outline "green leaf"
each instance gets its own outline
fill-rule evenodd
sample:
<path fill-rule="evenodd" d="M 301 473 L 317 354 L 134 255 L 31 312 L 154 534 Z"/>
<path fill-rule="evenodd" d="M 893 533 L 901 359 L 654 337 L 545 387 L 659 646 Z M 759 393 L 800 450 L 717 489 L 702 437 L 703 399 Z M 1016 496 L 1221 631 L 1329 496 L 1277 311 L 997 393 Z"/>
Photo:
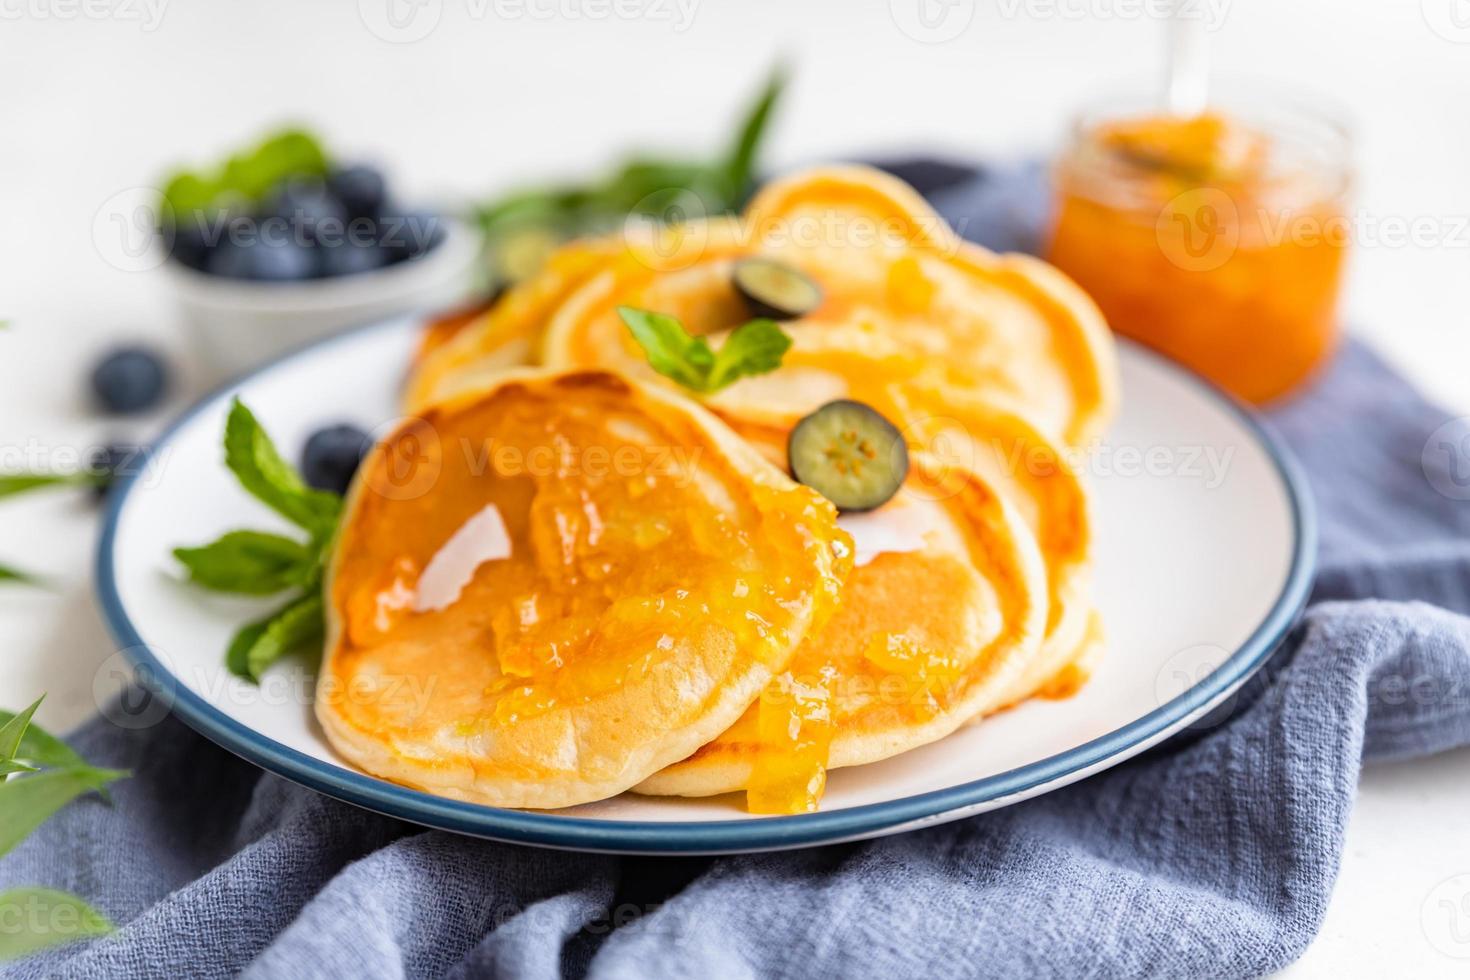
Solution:
<path fill-rule="evenodd" d="M 53 946 L 77 940 L 105 935 L 116 930 L 108 918 L 77 896 L 51 889 L 36 887 L 25 887 L 0 892 L 0 935 L 0 961 L 14 960 Z"/>
<path fill-rule="evenodd" d="M 89 767 L 89 763 L 62 740 L 52 735 L 32 721 L 25 727 L 14 754 L 14 758 L 39 767 L 51 768 L 64 767 Z M 8 711 L 0 710 L 0 725 L 6 728 L 20 716 Z M 15 771 L 38 771 L 29 764 Z M 23 714 L 28 718 L 35 705 Z M 108 796 L 107 790 L 100 791 L 105 800 Z"/>
<path fill-rule="evenodd" d="M 224 440 L 226 463 L 246 490 L 278 513 L 322 539 L 329 537 L 335 526 L 341 507 L 341 497 L 308 487 L 293 468 L 281 457 L 272 441 L 246 406 L 237 398 L 233 403 L 227 422 Z"/>
<path fill-rule="evenodd" d="M 676 317 L 669 315 L 619 306 L 618 313 L 644 352 L 651 367 L 659 373 L 696 392 L 707 394 L 720 390 L 741 377 L 769 372 L 779 366 L 792 341 L 775 322 L 763 319 L 750 321 L 735 330 L 718 353 L 714 352 L 704 337 L 690 336 Z"/>
<path fill-rule="evenodd" d="M 793 341 L 776 322 L 767 319 L 755 319 L 737 328 L 728 338 L 717 353 L 709 378 L 710 390 L 718 391 L 742 377 L 765 374 L 778 368 Z"/>
<path fill-rule="evenodd" d="M 241 627 L 234 635 L 226 651 L 226 665 L 231 672 L 248 680 L 257 680 L 250 672 L 249 661 L 250 651 L 262 637 L 270 624 L 282 610 L 278 610 L 266 617 Z"/>
<path fill-rule="evenodd" d="M 325 632 L 324 609 L 320 589 L 301 597 L 269 616 L 242 628 L 232 641 L 225 658 L 231 671 L 245 678 L 258 681 L 262 673 L 273 663 L 286 654 L 320 640 Z"/>
<path fill-rule="evenodd" d="M 13 759 L 0 760 L 0 777 L 8 776 L 15 773 L 32 772 L 39 771 L 36 767 L 31 766 Z"/>
<path fill-rule="evenodd" d="M 11 566 L 0 565 L 0 585 L 8 583 L 28 585 L 45 588 L 47 583 L 44 579 L 36 575 Z"/>
<path fill-rule="evenodd" d="M 656 371 L 696 391 L 708 391 L 707 385 L 708 376 L 715 359 L 712 349 L 704 338 L 690 336 L 676 317 L 669 315 L 619 306 L 618 313 L 644 352 L 651 367 Z"/>
<path fill-rule="evenodd" d="M 29 834 L 65 805 L 82 794 L 101 789 L 116 780 L 129 775 L 126 771 L 103 769 L 87 766 L 53 769 L 9 779 L 0 784 L 0 855 L 7 853 Z"/>
<path fill-rule="evenodd" d="M 263 532 L 242 530 L 229 532 L 210 544 L 192 548 L 184 547 L 174 548 L 173 555 L 187 568 L 191 581 L 205 588 L 232 593 L 266 595 L 304 584 L 317 566 L 316 557 L 306 545 L 285 536 Z"/>
<path fill-rule="evenodd" d="M 772 73 L 760 95 L 747 114 L 728 153 L 724 166 L 726 179 L 734 200 L 731 206 L 739 206 L 753 183 L 755 163 L 761 143 L 773 112 L 787 81 L 787 71 L 779 65 Z"/>
<path fill-rule="evenodd" d="M 94 486 L 103 481 L 105 475 L 91 471 L 67 474 L 23 473 L 0 474 L 0 498 L 20 494 L 31 490 L 57 486 Z"/>
<path fill-rule="evenodd" d="M 327 172 L 329 160 L 319 141 L 311 134 L 299 129 L 287 129 L 267 137 L 255 146 L 234 154 L 217 167 L 202 172 L 180 171 L 171 176 L 164 186 L 162 207 L 165 224 L 177 224 L 181 217 L 210 213 L 236 202 L 253 203 L 259 201 L 284 180 L 295 177 L 322 177 Z"/>
<path fill-rule="evenodd" d="M 16 758 L 24 736 L 30 725 L 33 715 L 44 699 L 44 695 L 18 714 L 5 712 L 4 715 L 8 715 L 0 726 L 0 760 L 7 760 Z"/>

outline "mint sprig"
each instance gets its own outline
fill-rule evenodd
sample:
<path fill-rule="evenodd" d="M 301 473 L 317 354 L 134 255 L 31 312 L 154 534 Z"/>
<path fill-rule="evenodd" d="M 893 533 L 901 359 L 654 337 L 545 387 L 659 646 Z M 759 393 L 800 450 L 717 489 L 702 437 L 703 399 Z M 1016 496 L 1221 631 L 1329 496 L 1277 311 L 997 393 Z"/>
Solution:
<path fill-rule="evenodd" d="M 671 315 L 619 306 L 618 313 L 655 371 L 698 393 L 711 395 L 742 377 L 764 374 L 779 367 L 792 341 L 776 322 L 768 319 L 754 319 L 735 329 L 716 352 L 704 337 L 690 335 L 679 320 Z"/>
<path fill-rule="evenodd" d="M 253 413 L 237 398 L 232 404 L 225 428 L 225 463 L 246 491 L 309 534 L 306 542 L 268 531 L 234 530 L 205 545 L 174 548 L 173 555 L 183 565 L 193 583 L 213 591 L 259 596 L 295 591 L 289 601 L 270 615 L 241 627 L 231 639 L 225 658 L 229 671 L 257 683 L 265 669 L 285 655 L 320 641 L 325 632 L 322 575 L 343 504 L 339 495 L 309 487 L 291 465 L 287 463 Z"/>
<path fill-rule="evenodd" d="M 0 856 L 6 853 L 64 806 L 87 792 L 100 791 L 129 772 L 92 766 L 61 741 L 33 724 L 32 719 L 40 699 L 19 713 L 0 711 Z M 16 927 L 0 929 L 0 962 L 12 960 L 67 941 L 112 933 L 114 927 L 108 918 L 77 896 L 47 888 L 21 887 L 0 892 L 0 908 L 40 909 L 42 914 L 16 917 Z M 53 914 L 64 909 L 65 915 Z"/>

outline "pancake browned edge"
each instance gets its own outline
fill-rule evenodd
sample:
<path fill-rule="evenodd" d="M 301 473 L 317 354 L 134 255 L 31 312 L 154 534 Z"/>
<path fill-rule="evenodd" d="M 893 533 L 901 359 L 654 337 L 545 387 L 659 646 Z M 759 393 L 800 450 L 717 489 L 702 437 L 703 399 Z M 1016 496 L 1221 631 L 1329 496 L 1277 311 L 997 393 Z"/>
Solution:
<path fill-rule="evenodd" d="M 730 726 L 786 664 L 807 632 L 835 599 L 851 545 L 828 502 L 782 474 L 711 414 L 679 396 L 601 371 L 517 371 L 402 423 L 366 457 L 349 493 L 326 584 L 328 630 L 316 704 L 317 717 L 336 751 L 372 774 L 451 798 L 508 807 L 550 808 L 585 803 L 614 795 L 694 751 Z M 791 608 L 787 644 L 760 659 L 715 618 L 694 637 L 681 637 L 673 653 L 586 702 L 559 705 L 473 735 L 453 727 L 466 711 L 494 712 L 483 681 L 500 676 L 496 656 L 484 643 L 446 643 L 433 627 L 441 621 L 468 632 L 489 618 L 472 604 L 473 580 L 459 601 L 410 621 L 421 634 L 400 636 L 395 625 L 366 647 L 348 642 L 347 603 L 380 580 L 352 563 L 391 554 L 396 545 L 385 540 L 373 551 L 373 535 L 398 526 L 389 515 L 407 499 L 421 502 L 395 512 L 405 521 L 431 517 L 443 499 L 484 474 L 454 470 L 456 454 L 444 452 L 424 491 L 413 497 L 417 474 L 382 469 L 410 457 L 408 441 L 441 431 L 449 444 L 457 412 L 500 408 L 537 391 L 536 407 L 553 400 L 583 400 L 595 407 L 625 404 L 658 437 L 701 450 L 689 483 L 689 505 L 726 493 L 737 514 L 760 522 L 763 533 L 751 548 L 758 570 L 789 576 L 789 593 L 808 597 Z M 419 703 L 387 692 L 394 672 L 432 674 L 439 683 Z M 690 552 L 672 540 L 666 560 L 678 570 Z M 458 506 L 439 512 L 446 522 Z"/>
<path fill-rule="evenodd" d="M 952 692 L 940 711 L 897 719 L 892 705 L 878 699 L 872 708 L 862 707 L 852 717 L 839 720 L 831 742 L 827 769 L 877 762 L 947 736 L 971 718 L 1000 707 L 1011 684 L 1040 649 L 1047 619 L 1047 589 L 1044 565 L 1031 532 L 1015 508 L 978 475 L 944 466 L 944 484 L 955 489 L 950 497 L 930 502 L 942 507 L 964 535 L 970 561 L 1001 598 L 1001 632 L 971 658 L 957 695 Z M 746 711 L 735 727 L 685 760 L 667 768 L 635 787 L 636 792 L 652 795 L 709 796 L 748 788 L 762 751 L 769 751 L 758 736 L 759 702 Z M 799 664 L 821 664 L 822 632 L 816 633 L 798 653 L 791 670 L 800 670 Z M 921 484 L 936 485 L 940 463 L 915 453 L 914 468 Z M 911 600 L 913 596 L 893 597 L 894 603 Z"/>

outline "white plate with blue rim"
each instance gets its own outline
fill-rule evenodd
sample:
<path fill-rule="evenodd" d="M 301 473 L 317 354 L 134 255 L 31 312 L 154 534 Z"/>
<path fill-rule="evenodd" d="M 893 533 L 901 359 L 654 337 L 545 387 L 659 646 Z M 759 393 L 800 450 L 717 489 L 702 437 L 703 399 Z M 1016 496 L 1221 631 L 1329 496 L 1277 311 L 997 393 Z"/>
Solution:
<path fill-rule="evenodd" d="M 1122 762 L 1183 729 L 1227 716 L 1231 697 L 1282 642 L 1308 597 L 1315 555 L 1315 522 L 1307 488 L 1285 448 L 1246 410 L 1190 373 L 1132 344 L 1121 344 L 1123 411 L 1085 466 L 1095 489 L 1096 591 L 1109 642 L 1090 682 L 1071 698 L 1029 702 L 892 760 L 833 772 L 819 812 L 786 817 L 745 814 L 737 795 L 700 800 L 650 798 L 631 794 L 555 812 L 507 810 L 446 799 L 369 776 L 334 753 L 311 713 L 313 678 L 309 665 L 291 659 L 272 666 L 257 687 L 229 673 L 222 654 L 235 629 L 271 605 L 203 593 L 183 582 L 168 552 L 241 527 L 272 527 L 274 517 L 245 494 L 222 464 L 221 437 L 230 400 L 239 395 L 290 457 L 323 424 L 347 420 L 372 431 L 394 419 L 400 383 L 417 335 L 416 322 L 403 318 L 343 334 L 288 355 L 202 399 L 160 436 L 146 461 L 112 493 L 97 554 L 97 589 L 105 619 L 151 696 L 117 711 L 123 724 L 152 724 L 170 711 L 218 744 L 271 772 L 350 803 L 429 827 L 523 844 L 602 852 L 677 854 L 746 852 L 809 846 L 898 833 L 982 813 L 1051 791 Z"/>

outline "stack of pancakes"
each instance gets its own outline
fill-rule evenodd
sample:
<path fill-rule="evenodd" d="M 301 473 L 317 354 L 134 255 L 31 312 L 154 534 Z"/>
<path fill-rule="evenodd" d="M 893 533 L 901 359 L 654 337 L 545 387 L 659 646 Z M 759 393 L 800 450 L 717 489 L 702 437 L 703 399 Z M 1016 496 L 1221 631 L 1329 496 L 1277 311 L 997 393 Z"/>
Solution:
<path fill-rule="evenodd" d="M 618 235 L 568 245 L 538 274 L 477 315 L 447 319 L 429 330 L 411 369 L 403 422 L 366 458 L 350 493 L 327 585 L 330 627 L 316 712 L 337 750 L 371 773 L 451 797 L 510 807 L 560 808 L 622 793 L 700 796 L 742 791 L 752 812 L 792 813 L 817 807 L 829 769 L 886 759 L 1032 696 L 1063 696 L 1085 681 L 1102 636 L 1092 602 L 1089 497 L 1073 461 L 1110 419 L 1118 395 L 1112 339 L 1092 302 L 1060 273 L 1032 257 L 995 255 L 959 239 L 906 184 L 866 168 L 824 168 L 767 184 L 742 216 L 660 225 L 632 223 Z M 794 342 L 777 369 L 701 397 L 654 372 L 617 314 L 621 306 L 670 314 L 715 346 L 751 315 L 731 276 L 736 261 L 767 257 L 800 271 L 822 290 L 817 308 L 781 325 Z M 912 462 L 899 493 L 873 512 L 844 514 L 787 474 L 786 437 L 800 419 L 833 399 L 861 400 L 902 431 Z"/>

